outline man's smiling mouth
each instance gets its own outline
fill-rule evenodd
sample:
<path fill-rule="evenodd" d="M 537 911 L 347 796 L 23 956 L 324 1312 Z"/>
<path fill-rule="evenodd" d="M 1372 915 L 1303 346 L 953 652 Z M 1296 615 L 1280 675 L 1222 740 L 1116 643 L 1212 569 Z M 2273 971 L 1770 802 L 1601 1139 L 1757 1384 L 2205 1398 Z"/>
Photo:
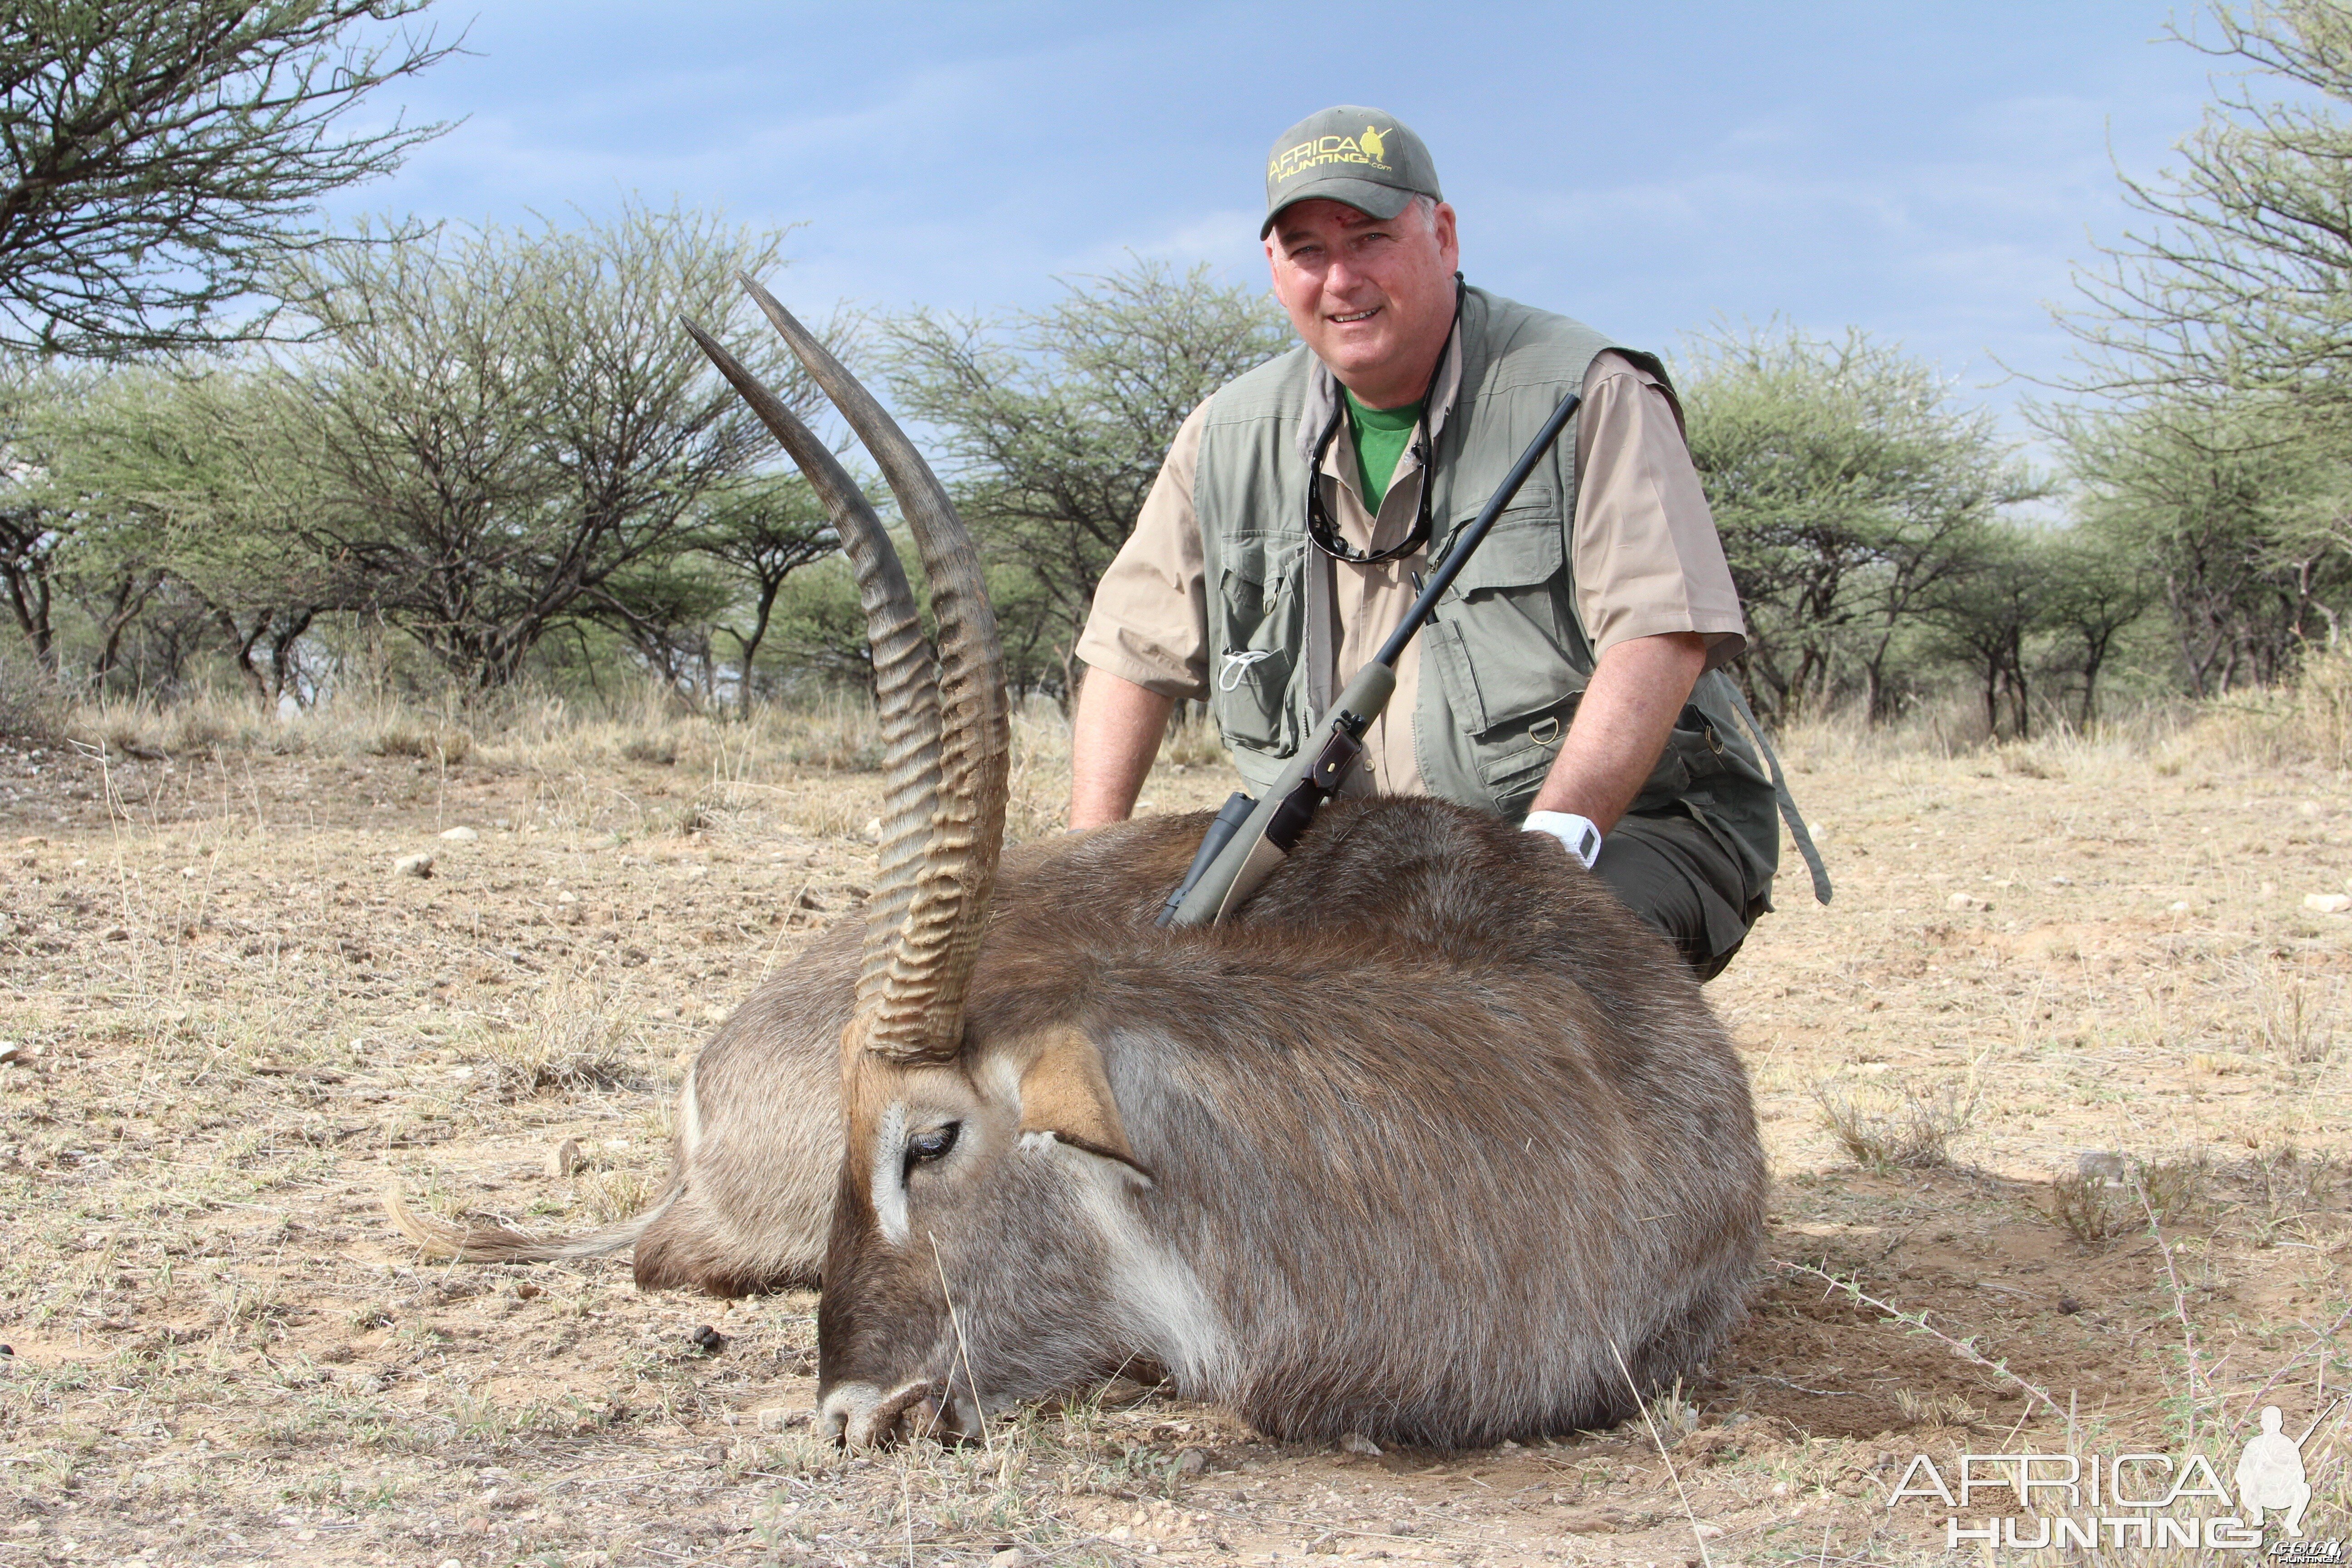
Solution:
<path fill-rule="evenodd" d="M 1351 314 L 1335 315 L 1329 318 L 1334 323 L 1350 323 L 1370 319 L 1378 312 L 1379 307 L 1374 307 Z"/>

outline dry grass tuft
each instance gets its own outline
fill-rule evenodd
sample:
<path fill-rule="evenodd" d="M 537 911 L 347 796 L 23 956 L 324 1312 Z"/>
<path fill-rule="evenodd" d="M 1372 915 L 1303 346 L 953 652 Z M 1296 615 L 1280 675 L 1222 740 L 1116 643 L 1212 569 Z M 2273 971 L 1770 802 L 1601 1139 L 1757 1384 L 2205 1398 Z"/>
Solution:
<path fill-rule="evenodd" d="M 614 999 L 583 978 L 551 983 L 541 995 L 535 1016 L 524 1028 L 493 1032 L 480 1042 L 476 1060 L 488 1071 L 485 1079 L 500 1099 L 513 1100 L 552 1090 L 602 1090 L 633 1087 L 637 1079 L 630 1070 L 626 1043 L 630 1031 L 626 1022 L 608 1016 Z"/>
<path fill-rule="evenodd" d="M 2209 1159 L 2201 1152 L 2162 1162 L 2132 1161 L 2123 1179 L 2113 1179 L 2091 1170 L 2061 1176 L 2053 1181 L 2052 1221 L 2085 1247 L 2095 1247 L 2146 1228 L 2151 1215 L 2159 1225 L 2184 1216 L 2204 1201 L 2212 1169 Z"/>
<path fill-rule="evenodd" d="M 626 1170 L 607 1170 L 582 1173 L 575 1184 L 575 1204 L 582 1215 L 597 1225 L 615 1224 L 633 1217 L 650 1206 L 658 1191 L 658 1184 L 643 1173 Z"/>
<path fill-rule="evenodd" d="M 1980 1096 L 1973 1081 L 1966 1089 L 1948 1082 L 1930 1089 L 1845 1089 L 1822 1079 L 1812 1089 L 1823 1123 L 1838 1143 L 1856 1163 L 1873 1170 L 1936 1168 L 1950 1164 L 1949 1142 L 1968 1129 L 1977 1115 Z"/>

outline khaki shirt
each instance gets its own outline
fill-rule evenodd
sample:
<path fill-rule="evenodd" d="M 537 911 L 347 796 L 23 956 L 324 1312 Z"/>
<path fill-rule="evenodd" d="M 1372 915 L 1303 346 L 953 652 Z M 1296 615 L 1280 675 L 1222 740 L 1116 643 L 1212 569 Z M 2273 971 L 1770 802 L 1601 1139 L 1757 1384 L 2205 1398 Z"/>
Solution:
<path fill-rule="evenodd" d="M 1575 607 L 1597 658 L 1618 641 L 1665 633 L 1697 632 L 1707 637 L 1710 669 L 1737 658 L 1746 642 L 1738 597 L 1671 394 L 1653 376 L 1620 354 L 1603 353 L 1588 371 L 1577 423 L 1577 498 L 1571 542 Z M 1097 585 L 1087 625 L 1076 651 L 1084 662 L 1171 698 L 1203 700 L 1215 678 L 1206 641 L 1202 552 L 1192 494 L 1206 403 L 1181 425 L 1131 534 Z M 1330 689 L 1337 690 L 1375 653 L 1416 597 L 1408 574 L 1428 569 L 1424 552 L 1377 565 L 1334 564 L 1336 655 Z M 1344 542 L 1360 552 L 1391 547 L 1411 534 L 1423 479 L 1413 443 L 1400 460 L 1376 519 L 1362 504 L 1349 422 L 1342 420 L 1319 472 L 1332 519 Z M 1366 736 L 1366 781 L 1383 794 L 1423 793 L 1411 732 L 1418 698 L 1418 640 L 1398 659 L 1396 694 Z"/>

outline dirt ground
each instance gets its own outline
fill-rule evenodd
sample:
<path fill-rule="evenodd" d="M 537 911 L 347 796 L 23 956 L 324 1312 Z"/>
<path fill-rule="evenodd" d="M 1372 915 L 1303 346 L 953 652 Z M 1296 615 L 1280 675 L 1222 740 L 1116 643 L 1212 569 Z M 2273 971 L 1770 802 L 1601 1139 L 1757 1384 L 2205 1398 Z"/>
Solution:
<path fill-rule="evenodd" d="M 499 1268 L 427 1263 L 386 1224 L 380 1196 L 394 1178 L 422 1205 L 557 1232 L 626 1215 L 660 1184 L 673 1087 L 718 1019 L 863 892 L 878 779 L 785 730 L 681 726 L 667 738 L 585 729 L 527 744 L 379 735 L 376 749 L 15 745 L 0 752 L 0 1563 L 1027 1564 L 1349 1557 L 1451 1563 L 1905 1563 L 1993 1554 L 1949 1537 L 1942 1504 L 1895 1493 L 1922 1452 L 1950 1475 L 1961 1453 L 2205 1454 L 2225 1482 L 2263 1404 L 2279 1405 L 2315 1490 L 2306 1535 L 2347 1531 L 2347 1369 L 2352 911 L 2351 785 L 2338 774 L 2244 768 L 2194 746 L 2049 745 L 1945 759 L 1815 733 L 1789 751 L 1839 886 L 1822 910 L 1797 873 L 1712 997 L 1746 1052 L 1777 1185 L 1769 1258 L 1748 1322 L 1709 1373 L 1621 1430 L 1473 1453 L 1366 1452 L 1268 1443 L 1218 1412 L 1123 1384 L 1000 1423 L 986 1447 L 845 1458 L 813 1437 L 814 1297 L 734 1302 L 634 1291 L 625 1262 Z M 1015 826 L 1047 831 L 1066 778 L 1049 721 L 1024 724 Z M 1232 780 L 1197 744 L 1146 786 L 1152 809 L 1213 805 Z M 2246 1552 L 2143 1550 L 2124 1535 L 2084 1562 L 2246 1561 Z M 2004 1510 L 1979 1489 L 1960 1526 Z"/>

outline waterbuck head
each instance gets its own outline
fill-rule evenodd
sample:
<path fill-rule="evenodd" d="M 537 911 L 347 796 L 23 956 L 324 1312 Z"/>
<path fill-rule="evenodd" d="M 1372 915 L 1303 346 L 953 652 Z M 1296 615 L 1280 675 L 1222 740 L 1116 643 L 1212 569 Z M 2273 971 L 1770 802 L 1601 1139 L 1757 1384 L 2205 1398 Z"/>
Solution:
<path fill-rule="evenodd" d="M 1082 1240 L 1043 1247 L 1016 1271 L 974 1264 L 1001 1262 L 1007 1238 L 1097 1235 L 1079 1211 L 1150 1177 L 1129 1146 L 1097 1046 L 1080 1030 L 1043 1020 L 979 1028 L 967 1004 L 997 868 L 1008 790 L 1009 722 L 1000 639 L 976 551 L 943 488 L 894 420 L 800 322 L 748 277 L 744 285 L 868 450 L 900 504 L 929 581 L 938 645 L 925 637 L 906 574 L 876 510 L 835 458 L 791 410 L 699 327 L 688 329 L 797 462 L 826 505 L 856 574 L 872 650 L 887 780 L 879 870 L 869 905 L 855 1012 L 840 1043 L 845 1144 L 826 1260 L 820 1322 L 820 1394 L 826 1426 L 856 1447 L 905 1433 L 977 1436 L 982 1406 L 971 1369 L 984 1366 L 990 1402 L 1049 1392 L 1099 1358 L 1108 1299 Z M 1003 1313 L 990 1298 L 1015 1275 L 1025 1298 L 1052 1300 L 1066 1332 L 1036 1333 L 1035 1313 Z M 999 1343 L 995 1325 L 1030 1320 Z"/>

